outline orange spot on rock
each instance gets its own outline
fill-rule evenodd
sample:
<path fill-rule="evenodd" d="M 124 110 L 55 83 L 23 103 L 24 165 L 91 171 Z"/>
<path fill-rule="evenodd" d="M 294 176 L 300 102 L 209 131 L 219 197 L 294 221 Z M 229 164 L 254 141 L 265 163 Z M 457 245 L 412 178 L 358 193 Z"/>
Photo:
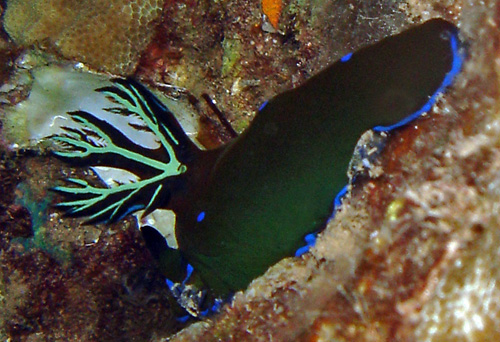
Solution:
<path fill-rule="evenodd" d="M 275 29 L 278 29 L 278 24 L 282 9 L 282 0 L 262 0 L 261 2 L 262 6 L 262 10 L 263 12 L 268 18 L 270 22 Z"/>

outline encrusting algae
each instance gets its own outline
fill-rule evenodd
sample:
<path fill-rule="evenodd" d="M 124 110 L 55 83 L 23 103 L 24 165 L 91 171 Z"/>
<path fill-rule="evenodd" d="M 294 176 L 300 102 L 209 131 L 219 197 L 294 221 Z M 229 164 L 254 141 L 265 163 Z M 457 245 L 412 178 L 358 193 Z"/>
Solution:
<path fill-rule="evenodd" d="M 154 22 L 161 16 L 163 1 L 159 0 L 39 0 L 32 1 L 16 0 L 9 0 L 7 4 L 4 20 L 5 29 L 12 39 L 18 44 L 26 46 L 34 44 L 44 45 L 48 42 L 48 48 L 54 48 L 66 58 L 75 59 L 108 72 L 127 74 L 132 72 L 138 60 L 140 53 L 147 47 L 154 33 Z"/>

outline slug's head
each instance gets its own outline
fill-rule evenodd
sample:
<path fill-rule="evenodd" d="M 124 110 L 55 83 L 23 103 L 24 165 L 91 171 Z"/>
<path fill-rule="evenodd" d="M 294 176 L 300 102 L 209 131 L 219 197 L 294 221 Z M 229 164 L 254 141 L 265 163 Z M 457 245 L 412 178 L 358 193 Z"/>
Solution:
<path fill-rule="evenodd" d="M 437 96 L 451 84 L 453 79 L 460 70 L 464 59 L 464 53 L 459 40 L 457 29 L 453 24 L 441 19 L 433 19 L 394 36 L 389 37 L 373 45 L 363 48 L 351 55 L 345 57 L 317 77 L 325 84 L 325 89 L 333 80 L 337 86 L 329 85 L 333 90 L 329 97 L 341 99 L 347 103 L 346 108 L 356 107 L 366 115 L 357 118 L 357 124 L 367 129 L 376 126 L 375 130 L 386 131 L 406 124 L 430 109 Z"/>

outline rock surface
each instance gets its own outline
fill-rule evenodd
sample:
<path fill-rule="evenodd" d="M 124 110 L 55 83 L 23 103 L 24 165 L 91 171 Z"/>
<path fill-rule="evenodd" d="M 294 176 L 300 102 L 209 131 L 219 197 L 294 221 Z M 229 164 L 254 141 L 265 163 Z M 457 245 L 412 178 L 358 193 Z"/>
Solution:
<path fill-rule="evenodd" d="M 361 0 L 344 7 L 332 1 L 314 1 L 314 6 L 297 1 L 285 2 L 279 25 L 284 34 L 262 32 L 259 9 L 247 1 L 216 2 L 204 18 L 207 7 L 193 5 L 194 1 L 168 1 L 158 31 L 166 34 L 163 41 L 155 40 L 143 52 L 136 74 L 151 81 L 175 83 L 175 77 L 196 95 L 208 89 L 219 95 L 222 108 L 234 108 L 232 120 L 243 123 L 262 100 L 299 82 L 331 60 L 414 22 L 440 16 L 457 24 L 469 57 L 455 83 L 428 115 L 393 135 L 379 162 L 377 176 L 360 179 L 311 252 L 303 257 L 283 260 L 253 282 L 217 315 L 200 322 L 181 324 L 176 321 L 174 304 L 131 219 L 109 226 L 82 226 L 79 220 L 63 218 L 48 205 L 54 200 L 47 190 L 58 178 L 87 171 L 68 169 L 41 150 L 10 150 L 4 140 L 0 148 L 0 236 L 0 340 L 23 341 L 290 341 L 479 341 L 498 339 L 500 258 L 499 206 L 500 200 L 500 176 L 499 53 L 499 1 L 418 1 L 396 2 L 377 1 L 370 9 Z M 21 52 L 3 37 L 0 48 L 5 54 L 1 80 L 5 82 L 16 66 L 13 61 Z M 22 96 L 11 90 L 2 102 L 17 103 Z M 253 79 L 265 80 L 242 89 L 234 86 Z"/>

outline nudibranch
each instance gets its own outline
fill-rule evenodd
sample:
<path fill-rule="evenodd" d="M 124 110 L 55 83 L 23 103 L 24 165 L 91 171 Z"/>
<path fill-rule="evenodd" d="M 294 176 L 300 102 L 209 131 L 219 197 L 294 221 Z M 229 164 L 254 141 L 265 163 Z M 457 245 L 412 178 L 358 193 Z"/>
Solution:
<path fill-rule="evenodd" d="M 355 146 L 362 133 L 370 129 L 387 132 L 407 124 L 428 110 L 460 70 L 463 58 L 456 27 L 441 19 L 434 19 L 346 56 L 311 78 L 299 87 L 278 95 L 261 107 L 249 128 L 231 142 L 214 150 L 201 150 L 188 138 L 170 110 L 142 85 L 131 79 L 115 79 L 113 85 L 96 89 L 109 97 L 116 105 L 105 109 L 117 115 L 133 116 L 141 120 L 136 129 L 152 132 L 160 143 L 157 148 L 146 148 L 133 141 L 114 126 L 88 112 L 78 111 L 69 114 L 82 128 L 65 128 L 65 132 L 52 139 L 66 147 L 55 154 L 73 163 L 114 167 L 127 170 L 138 176 L 137 181 L 109 188 L 96 187 L 81 179 L 68 179 L 73 185 L 53 188 L 68 199 L 58 205 L 71 215 L 86 216 L 89 222 L 104 222 L 115 221 L 139 209 L 145 209 L 147 213 L 158 208 L 172 209 L 176 215 L 175 232 L 179 249 L 170 248 L 152 228 L 145 227 L 143 232 L 148 245 L 168 278 L 180 283 L 186 274 L 194 270 L 193 277 L 216 297 L 223 297 L 242 289 L 282 258 L 291 256 L 301 247 L 305 236 L 322 229 L 334 209 L 333 200 L 347 182 L 346 172 Z"/>

